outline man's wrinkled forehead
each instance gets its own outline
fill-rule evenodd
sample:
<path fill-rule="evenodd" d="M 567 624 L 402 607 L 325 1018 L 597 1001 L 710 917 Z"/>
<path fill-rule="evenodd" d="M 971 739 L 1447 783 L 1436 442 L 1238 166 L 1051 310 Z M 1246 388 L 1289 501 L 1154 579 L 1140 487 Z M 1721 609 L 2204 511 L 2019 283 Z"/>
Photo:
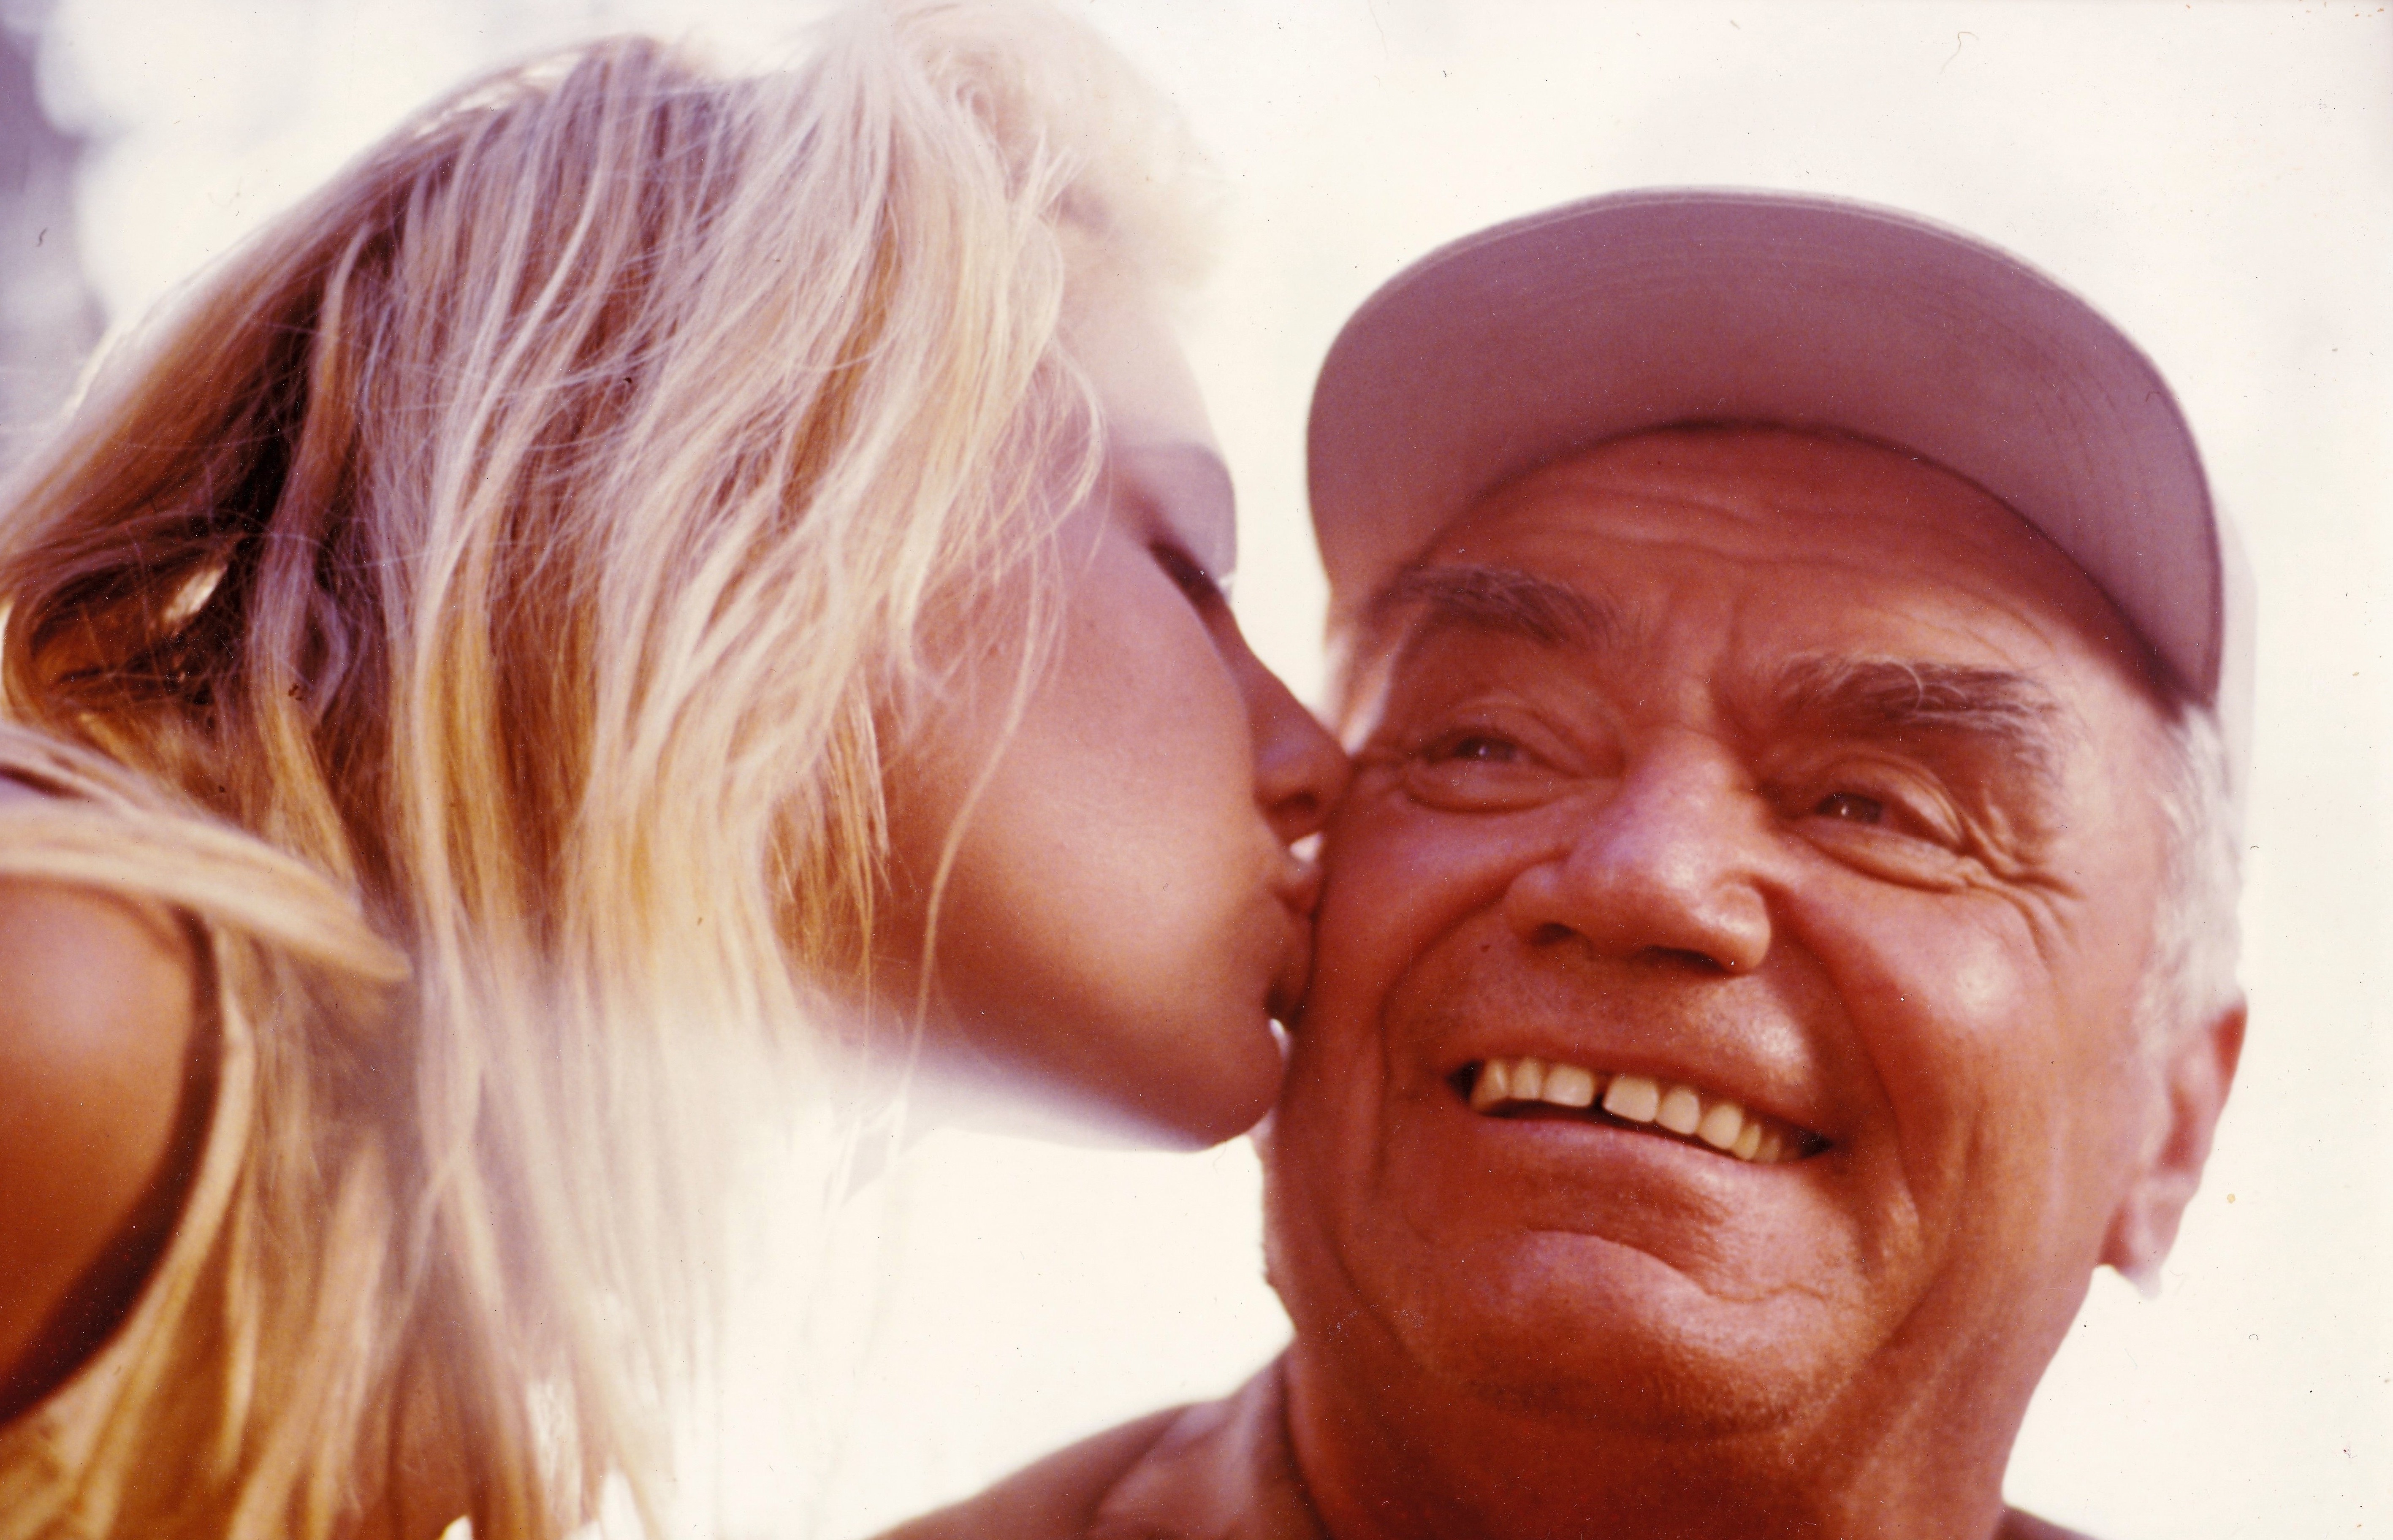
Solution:
<path fill-rule="evenodd" d="M 2045 681 L 2030 672 L 1924 659 L 1798 652 L 1759 659 L 1740 682 L 1743 699 L 1781 722 L 1804 722 L 1850 741 L 1914 742 L 1925 737 L 1972 743 L 1994 753 L 2048 790 L 2056 783 L 2074 728 L 2068 711 Z M 1482 641 L 1509 639 L 1551 653 L 1595 659 L 1636 645 L 1640 626 L 1631 611 L 1537 574 L 1504 567 L 1444 565 L 1412 568 L 1390 587 L 1386 606 L 1403 638 L 1389 654 L 1391 673 L 1448 633 Z"/>
<path fill-rule="evenodd" d="M 1333 707 L 1350 728 L 1406 647 L 1428 631 L 1462 628 L 1592 652 L 1632 646 L 1649 617 L 1617 599 L 1597 552 L 1626 542 L 1665 549 L 1698 528 L 1703 544 L 1762 579 L 1777 582 L 1790 555 L 1819 555 L 1848 568 L 1857 581 L 1837 595 L 1858 611 L 1874 580 L 1941 581 L 2044 612 L 2110 662 L 2138 694 L 2158 700 L 2157 672 L 2148 649 L 2088 578 L 2027 523 L 1974 485 L 1902 450 L 1841 436 L 1754 424 L 1656 429 L 1595 447 L 1531 472 L 1480 497 L 1357 612 L 1356 621 L 1333 641 L 1340 664 Z M 1514 553 L 1503 560 L 1484 560 L 1492 531 Z"/>

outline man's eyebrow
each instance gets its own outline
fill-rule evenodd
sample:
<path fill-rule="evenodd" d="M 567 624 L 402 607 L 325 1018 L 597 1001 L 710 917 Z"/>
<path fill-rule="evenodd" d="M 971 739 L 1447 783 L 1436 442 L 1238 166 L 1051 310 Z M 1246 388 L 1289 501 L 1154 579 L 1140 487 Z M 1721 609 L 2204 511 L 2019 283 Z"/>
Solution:
<path fill-rule="evenodd" d="M 2042 777 L 2058 773 L 2064 715 L 2054 695 L 2032 676 L 2007 670 L 1919 660 L 1830 658 L 1796 659 L 1778 671 L 1772 694 L 1781 711 L 1796 717 L 1821 720 L 1837 729 L 1865 737 L 1946 736 L 1984 741 Z"/>
<path fill-rule="evenodd" d="M 1615 645 L 1625 627 L 1615 607 L 1575 588 L 1514 568 L 1473 564 L 1413 568 L 1401 573 L 1373 599 L 1366 619 L 1366 633 L 1385 641 L 1393 629 L 1416 613 L 1425 611 L 1417 630 L 1444 624 L 1511 634 L 1544 646 L 1597 651 Z"/>

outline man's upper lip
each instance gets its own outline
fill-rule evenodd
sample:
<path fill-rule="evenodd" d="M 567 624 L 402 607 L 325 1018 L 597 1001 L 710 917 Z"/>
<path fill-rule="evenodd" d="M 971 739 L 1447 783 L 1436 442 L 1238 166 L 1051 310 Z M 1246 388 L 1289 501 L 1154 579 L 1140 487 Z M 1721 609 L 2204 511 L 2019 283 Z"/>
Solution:
<path fill-rule="evenodd" d="M 1463 1069 L 1493 1058 L 1516 1059 L 1525 1057 L 1581 1066 L 1602 1074 L 1643 1076 L 1659 1082 L 1683 1084 L 1707 1095 L 1730 1098 L 1745 1107 L 1837 1142 L 1837 1133 L 1826 1098 L 1812 1087 L 1812 1077 L 1801 1068 L 1761 1061 L 1724 1041 L 1715 1050 L 1636 1043 L 1625 1036 L 1519 1027 L 1475 1030 L 1465 1038 L 1441 1045 L 1436 1074 L 1448 1082 Z"/>

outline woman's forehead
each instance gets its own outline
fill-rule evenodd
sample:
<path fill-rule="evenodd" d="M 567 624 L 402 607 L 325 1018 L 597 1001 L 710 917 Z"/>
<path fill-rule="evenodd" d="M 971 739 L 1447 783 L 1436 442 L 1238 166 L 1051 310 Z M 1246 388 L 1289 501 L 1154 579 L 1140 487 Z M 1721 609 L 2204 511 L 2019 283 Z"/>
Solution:
<path fill-rule="evenodd" d="M 1129 280 L 1094 281 L 1073 300 L 1063 326 L 1065 346 L 1092 381 L 1104 411 L 1109 438 L 1116 447 L 1137 448 L 1190 442 L 1219 452 L 1203 398 L 1160 296 L 1149 284 Z"/>

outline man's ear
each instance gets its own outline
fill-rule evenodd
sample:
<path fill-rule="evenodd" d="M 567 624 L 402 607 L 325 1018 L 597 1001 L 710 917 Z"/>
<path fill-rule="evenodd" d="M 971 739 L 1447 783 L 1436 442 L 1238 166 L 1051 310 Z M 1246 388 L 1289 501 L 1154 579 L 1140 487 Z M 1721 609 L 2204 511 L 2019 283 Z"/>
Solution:
<path fill-rule="evenodd" d="M 2183 1211 L 2196 1191 L 2238 1064 L 2245 1029 L 2246 1004 L 2239 999 L 2206 1026 L 2188 1032 L 2163 1051 L 2157 1091 L 2162 1103 L 2138 1166 L 2114 1215 L 2099 1258 L 2135 1284 L 2148 1298 L 2158 1293 L 2160 1268 L 2175 1241 Z"/>

